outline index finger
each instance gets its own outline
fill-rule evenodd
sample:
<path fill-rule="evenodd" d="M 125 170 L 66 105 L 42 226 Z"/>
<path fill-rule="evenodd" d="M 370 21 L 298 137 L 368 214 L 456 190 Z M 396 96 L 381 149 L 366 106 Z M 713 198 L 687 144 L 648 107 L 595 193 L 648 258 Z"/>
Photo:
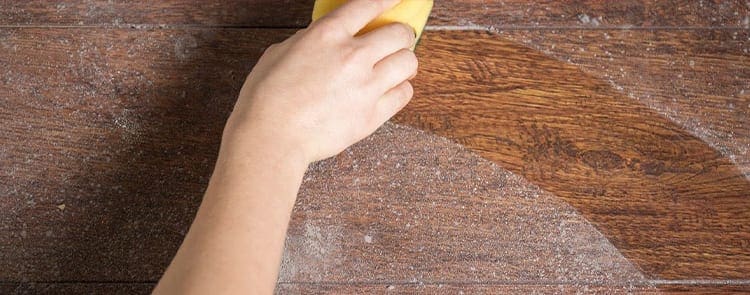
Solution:
<path fill-rule="evenodd" d="M 369 23 L 389 9 L 402 1 L 400 0 L 351 0 L 341 6 L 326 16 L 339 23 L 351 36 L 355 35 Z"/>

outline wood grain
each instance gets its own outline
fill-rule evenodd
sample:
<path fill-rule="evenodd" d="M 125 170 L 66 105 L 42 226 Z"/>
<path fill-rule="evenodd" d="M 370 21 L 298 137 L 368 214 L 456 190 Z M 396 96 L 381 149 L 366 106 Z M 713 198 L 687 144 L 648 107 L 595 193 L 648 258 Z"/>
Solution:
<path fill-rule="evenodd" d="M 0 261 L 3 280 L 155 280 L 172 257 L 190 222 L 207 183 L 217 151 L 223 125 L 246 74 L 268 44 L 284 39 L 291 31 L 241 30 L 214 31 L 198 29 L 183 31 L 168 30 L 7 29 L 0 31 L 0 42 L 11 49 L 0 51 L 0 120 L 2 126 L 0 152 L 0 204 L 1 216 Z"/>
<path fill-rule="evenodd" d="M 2 165 L 9 168 L 1 177 L 0 195 L 4 195 L 0 252 L 0 275 L 4 280 L 103 281 L 150 281 L 159 277 L 185 233 L 206 183 L 224 122 L 243 79 L 245 73 L 267 44 L 286 36 L 293 31 L 247 30 L 188 30 L 54 29 L 6 29 L 1 40 L 12 49 L 3 53 L 4 82 L 0 88 L 0 95 L 5 97 L 1 114 L 3 151 Z M 312 168 L 303 187 L 291 227 L 281 281 L 362 281 L 419 282 L 500 280 L 517 281 L 609 282 L 621 285 L 644 279 L 642 275 L 602 236 L 568 205 L 444 140 L 434 140 L 424 134 L 399 130 L 371 139 L 338 158 Z M 53 41 L 38 38 L 49 33 Z"/>
<path fill-rule="evenodd" d="M 651 278 L 682 279 L 747 279 L 750 257 L 748 222 L 750 186 L 741 171 L 748 167 L 748 99 L 747 5 L 741 1 L 621 1 L 614 4 L 599 1 L 495 2 L 469 1 L 438 1 L 431 25 L 487 29 L 495 33 L 429 31 L 419 48 L 423 68 L 416 81 L 418 96 L 397 121 L 454 139 L 572 204 Z M 173 254 L 192 217 L 209 174 L 222 127 L 241 82 L 266 45 L 284 39 L 292 30 L 221 29 L 216 27 L 300 27 L 306 24 L 311 1 L 290 1 L 278 6 L 262 1 L 193 2 L 168 0 L 150 6 L 134 2 L 70 1 L 54 6 L 46 1 L 0 1 L 0 85 L 0 210 L 7 213 L 0 220 L 0 273 L 5 280 L 94 280 L 155 281 Z M 333 262 L 369 256 L 370 264 L 345 264 L 349 267 L 292 269 L 282 276 L 289 281 L 341 281 L 374 276 L 417 292 L 441 292 L 440 286 L 409 285 L 414 277 L 421 283 L 450 278 L 463 282 L 486 282 L 502 260 L 515 266 L 502 273 L 515 284 L 480 286 L 458 284 L 457 290 L 524 292 L 561 288 L 551 282 L 517 286 L 520 279 L 542 280 L 527 273 L 555 265 L 533 264 L 519 251 L 501 254 L 492 250 L 465 250 L 480 240 L 493 238 L 517 249 L 550 250 L 542 244 L 512 244 L 512 235 L 497 237 L 500 225 L 491 222 L 475 228 L 451 226 L 447 246 L 430 239 L 432 229 L 442 229 L 449 220 L 471 223 L 476 216 L 449 210 L 430 211 L 420 192 L 433 184 L 411 183 L 402 208 L 379 207 L 380 199 L 400 194 L 382 189 L 384 184 L 412 178 L 395 172 L 380 180 L 367 170 L 346 170 L 353 162 L 373 158 L 375 152 L 364 148 L 360 156 L 342 156 L 337 164 L 344 180 L 321 181 L 307 189 L 292 225 L 288 262 L 302 261 L 308 254 L 309 224 L 325 229 L 338 229 L 349 252 L 337 252 Z M 433 219 L 417 236 L 382 216 L 414 211 Z M 281 290 L 350 293 L 363 286 L 287 284 Z M 744 292 L 747 286 L 669 286 L 661 286 L 668 292 Z M 618 284 L 590 285 L 598 276 L 589 274 L 561 291 L 581 291 L 581 286 L 611 293 Z M 468 193 L 441 197 L 447 209 L 453 200 L 481 212 L 478 195 Z M 362 247 L 362 230 L 375 228 L 387 239 L 380 247 Z M 23 293 L 87 290 L 87 285 L 35 285 Z M 396 247 L 424 245 L 426 240 L 436 252 L 462 254 L 425 257 Z M 481 173 L 455 170 L 464 164 L 441 157 L 442 166 L 458 175 L 488 176 Z M 393 267 L 380 260 L 384 253 L 404 258 Z M 604 262 L 601 252 L 583 251 L 595 265 Z M 319 205 L 310 197 L 324 191 L 340 191 L 339 195 L 328 194 Z M 464 182 L 447 183 L 442 190 L 460 189 Z M 377 183 L 369 186 L 356 182 L 354 175 Z M 333 205 L 343 202 L 352 212 L 342 212 Z M 12 27 L 72 26 L 81 28 L 16 28 Z M 561 257 L 581 250 L 570 245 Z M 493 207 L 508 208 L 507 204 L 494 199 Z M 95 286 L 115 292 L 117 285 Z M 377 293 L 383 284 L 364 288 Z M 629 27 L 661 30 L 620 30 Z M 398 239 L 411 236 L 411 244 Z M 471 267 L 484 271 L 478 277 Z"/>
<path fill-rule="evenodd" d="M 574 0 L 556 1 L 552 0 L 534 1 L 514 0 L 508 1 L 458 0 L 436 1 L 436 7 L 432 16 L 432 24 L 441 25 L 458 25 L 491 27 L 497 29 L 540 28 L 618 28 L 626 29 L 639 28 L 728 27 L 748 28 L 748 15 L 750 15 L 750 5 L 741 1 L 701 1 L 678 0 L 654 1 L 630 0 L 620 1 Z"/>
<path fill-rule="evenodd" d="M 275 294 L 362 294 L 391 293 L 396 294 L 411 293 L 432 294 L 460 294 L 461 292 L 471 294 L 507 294 L 511 293 L 526 294 L 568 293 L 585 294 L 731 294 L 746 294 L 750 291 L 750 287 L 746 285 L 734 286 L 728 285 L 720 286 L 690 285 L 662 286 L 657 290 L 649 287 L 629 286 L 622 286 L 614 291 L 611 287 L 595 285 L 535 285 L 531 284 L 521 285 L 477 284 L 441 284 L 435 285 L 401 284 L 279 284 Z M 54 294 L 58 295 L 73 294 L 149 294 L 155 283 L 4 283 L 0 283 L 0 294 Z"/>
<path fill-rule="evenodd" d="M 616 288 L 598 285 L 545 285 L 523 284 L 512 285 L 494 284 L 456 284 L 420 285 L 416 284 L 398 285 L 389 285 L 385 284 L 377 285 L 365 285 L 347 284 L 335 285 L 317 284 L 313 285 L 303 284 L 282 284 L 277 288 L 277 293 L 282 294 L 368 294 L 383 293 L 404 294 L 412 294 L 416 293 L 423 294 L 667 294 L 747 294 L 750 290 L 750 286 L 745 285 L 737 286 L 719 285 L 715 286 L 695 285 L 660 286 L 658 289 L 640 286 L 620 286 Z"/>
<path fill-rule="evenodd" d="M 189 225 L 208 177 L 224 121 L 243 78 L 231 73 L 246 70 L 260 53 L 265 44 L 284 37 L 292 31 L 246 30 L 136 30 L 46 29 L 10 29 L 2 40 L 15 49 L 3 52 L 3 68 L 9 80 L 0 89 L 5 104 L 2 113 L 3 166 L 11 168 L 1 175 L 0 195 L 4 195 L 0 252 L 0 277 L 7 281 L 156 281 L 168 263 Z M 565 203 L 452 143 L 414 130 L 390 127 L 335 159 L 313 166 L 304 183 L 290 227 L 281 282 L 432 282 L 451 281 L 562 282 L 570 284 L 607 283 L 618 286 L 641 282 L 644 276 L 580 215 Z M 37 38 L 46 33 L 55 38 L 52 43 Z"/>
<path fill-rule="evenodd" d="M 571 207 L 526 181 L 447 141 L 409 128 L 387 125 L 377 133 L 334 159 L 312 166 L 302 188 L 293 220 L 279 282 L 386 282 L 397 283 L 486 282 L 557 284 L 584 284 L 599 283 L 609 286 L 644 284 L 644 276 Z"/>
<path fill-rule="evenodd" d="M 77 295 L 80 294 L 106 294 L 113 295 L 126 294 L 130 295 L 139 294 L 150 294 L 155 284 L 151 283 L 80 283 L 73 282 L 69 283 L 0 283 L 0 293 L 10 295 L 33 294 Z"/>
<path fill-rule="evenodd" d="M 746 294 L 750 293 L 750 285 L 745 284 L 743 285 L 736 285 L 727 284 L 723 285 L 667 285 L 659 287 L 659 294 Z"/>
<path fill-rule="evenodd" d="M 564 285 L 504 284 L 455 284 L 447 283 L 445 284 L 381 284 L 377 285 L 369 284 L 345 284 L 341 285 L 327 284 L 317 284 L 313 285 L 303 284 L 285 284 L 278 286 L 277 293 L 282 294 L 661 294 L 656 289 L 633 286 L 620 286 L 616 287 L 596 285 Z"/>
<path fill-rule="evenodd" d="M 51 26 L 115 26 L 146 25 L 184 25 L 258 27 L 303 27 L 309 23 L 314 0 L 239 0 L 217 1 L 173 0 L 144 3 L 140 1 L 65 1 L 55 2 L 43 0 L 22 1 L 0 0 L 0 25 Z"/>
<path fill-rule="evenodd" d="M 714 30 L 656 31 L 586 30 L 566 32 L 552 30 L 547 31 L 509 31 L 501 34 L 501 38 L 506 38 L 542 52 L 559 60 L 576 65 L 586 73 L 602 79 L 631 99 L 636 100 L 675 122 L 734 162 L 750 180 L 750 92 L 750 30 Z"/>
<path fill-rule="evenodd" d="M 663 278 L 745 278 L 750 266 L 747 220 L 750 216 L 750 185 L 734 164 L 705 143 L 649 108 L 615 90 L 607 83 L 581 72 L 577 67 L 548 58 L 536 51 L 482 32 L 442 32 L 429 34 L 418 50 L 423 61 L 420 75 L 415 82 L 418 97 L 397 117 L 397 122 L 419 127 L 453 139 L 528 179 L 569 202 L 599 227 L 624 254 L 650 275 Z"/>
<path fill-rule="evenodd" d="M 750 7 L 743 1 L 702 1 L 674 0 L 662 1 L 630 0 L 613 2 L 596 0 L 578 1 L 530 1 L 516 0 L 494 1 L 466 0 L 437 0 L 430 24 L 441 26 L 482 26 L 500 29 L 525 28 L 671 28 L 718 27 L 749 28 Z M 145 4 L 137 1 L 91 1 L 71 0 L 60 2 L 53 2 L 42 0 L 22 1 L 0 0 L 0 25 L 57 26 L 61 25 L 88 26 L 171 25 L 231 26 L 250 27 L 301 27 L 308 24 L 313 0 L 294 1 L 246 0 L 215 1 L 169 0 Z"/>

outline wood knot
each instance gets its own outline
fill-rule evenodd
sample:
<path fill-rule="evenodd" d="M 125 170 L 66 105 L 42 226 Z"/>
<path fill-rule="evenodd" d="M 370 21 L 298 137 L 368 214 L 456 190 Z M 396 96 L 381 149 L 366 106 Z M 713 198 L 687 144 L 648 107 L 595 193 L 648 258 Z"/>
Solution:
<path fill-rule="evenodd" d="M 589 150 L 582 153 L 581 156 L 582 161 L 588 166 L 593 168 L 596 170 L 611 170 L 623 167 L 622 166 L 624 161 L 622 157 L 617 154 L 610 151 Z"/>

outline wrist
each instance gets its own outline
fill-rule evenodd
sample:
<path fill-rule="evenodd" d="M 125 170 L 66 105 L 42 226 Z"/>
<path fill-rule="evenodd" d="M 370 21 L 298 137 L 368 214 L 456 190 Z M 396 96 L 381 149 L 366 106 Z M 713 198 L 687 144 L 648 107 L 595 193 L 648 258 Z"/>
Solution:
<path fill-rule="evenodd" d="M 260 124 L 253 124 L 249 122 L 236 120 L 236 118 L 230 117 L 225 127 L 222 137 L 220 156 L 232 162 L 238 161 L 243 162 L 251 161 L 259 166 L 272 166 L 272 169 L 282 169 L 288 171 L 294 171 L 299 174 L 303 174 L 311 162 L 306 155 L 302 145 L 284 136 L 279 136 L 279 132 L 277 132 L 271 128 L 265 128 Z"/>

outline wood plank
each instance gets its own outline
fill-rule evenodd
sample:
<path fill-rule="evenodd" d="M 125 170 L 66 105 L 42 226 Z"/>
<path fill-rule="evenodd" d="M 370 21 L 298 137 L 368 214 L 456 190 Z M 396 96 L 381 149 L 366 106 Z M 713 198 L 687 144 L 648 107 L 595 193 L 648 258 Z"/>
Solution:
<path fill-rule="evenodd" d="M 3 280 L 60 281 L 152 281 L 158 279 L 186 231 L 207 180 L 225 118 L 243 78 L 238 73 L 246 71 L 266 43 L 292 33 L 266 30 L 164 30 L 12 29 L 1 39 L 17 49 L 2 52 L 3 76 L 11 79 L 0 87 L 2 101 L 0 133 L 3 150 L 0 165 L 10 168 L 0 174 L 1 215 L 0 220 L 0 276 Z M 313 166 L 306 177 L 291 225 L 280 281 L 285 282 L 337 282 L 360 281 L 421 282 L 449 281 L 476 282 L 491 280 L 630 285 L 644 278 L 602 235 L 571 207 L 533 185 L 450 142 L 409 128 L 391 126 L 336 158 Z"/>
<path fill-rule="evenodd" d="M 483 32 L 442 32 L 429 34 L 418 50 L 423 59 L 421 73 L 415 82 L 417 97 L 398 117 L 397 121 L 431 131 L 453 139 L 561 197 L 578 209 L 614 242 L 619 249 L 649 275 L 664 278 L 745 278 L 750 268 L 750 253 L 746 242 L 750 236 L 747 226 L 750 215 L 750 185 L 733 163 L 703 142 L 651 109 L 619 92 L 606 82 L 588 75 L 572 65 L 549 58 L 537 51 Z"/>
<path fill-rule="evenodd" d="M 726 285 L 722 286 L 690 285 L 664 286 L 655 291 L 652 287 L 630 286 L 621 286 L 617 289 L 596 285 L 531 285 L 473 284 L 430 284 L 426 285 L 412 284 L 303 284 L 295 283 L 293 284 L 280 284 L 276 289 L 276 294 L 349 294 L 400 293 L 457 294 L 463 293 L 476 294 L 497 294 L 520 293 L 528 294 L 565 293 L 643 294 L 745 294 L 750 291 L 750 287 L 746 285 Z M 8 283 L 0 283 L 0 294 L 57 294 L 61 295 L 70 294 L 149 294 L 155 283 Z"/>
<path fill-rule="evenodd" d="M 313 166 L 303 186 L 297 208 L 299 215 L 294 217 L 280 278 L 280 282 L 392 282 L 411 283 L 504 281 L 509 282 L 538 282 L 587 283 L 600 282 L 604 285 L 624 285 L 640 283 L 645 278 L 571 207 L 520 178 L 501 169 L 448 141 L 413 129 L 389 125 L 332 161 Z"/>
<path fill-rule="evenodd" d="M 667 285 L 659 286 L 659 293 L 662 294 L 746 294 L 750 293 L 750 285 L 746 284 L 741 284 L 737 285 L 729 284 L 705 285 L 683 285 L 676 284 L 672 285 Z"/>
<path fill-rule="evenodd" d="M 437 0 L 430 25 L 493 27 L 499 29 L 542 27 L 567 28 L 628 28 L 723 27 L 748 28 L 750 14 L 748 5 L 742 1 L 696 1 L 678 0 L 660 1 L 630 0 L 613 2 L 592 0 L 580 1 L 532 1 L 516 0 L 494 1 L 470 0 Z M 144 4 L 136 1 L 92 1 L 70 0 L 52 3 L 44 0 L 20 1 L 0 0 L 0 25 L 27 25 L 40 26 L 55 25 L 118 26 L 141 25 L 178 25 L 280 27 L 301 27 L 308 23 L 313 0 L 296 1 L 246 0 L 215 1 L 172 0 Z"/>
<path fill-rule="evenodd" d="M 0 31 L 0 41 L 10 49 L 0 51 L 0 120 L 2 124 L 0 154 L 0 209 L 3 213 L 0 224 L 0 278 L 19 280 L 156 280 L 172 257 L 191 220 L 211 172 L 223 125 L 246 74 L 267 45 L 288 36 L 289 31 L 236 30 L 210 31 L 200 29 L 185 31 L 157 30 L 79 30 L 13 29 Z"/>
<path fill-rule="evenodd" d="M 661 294 L 655 289 L 646 287 L 624 286 L 613 287 L 596 285 L 564 285 L 504 284 L 457 284 L 448 283 L 444 284 L 317 284 L 282 284 L 276 289 L 276 294 Z"/>
<path fill-rule="evenodd" d="M 501 38 L 506 38 L 543 52 L 560 60 L 577 65 L 586 73 L 606 81 L 614 88 L 682 126 L 693 135 L 701 139 L 733 161 L 750 180 L 750 96 L 750 31 L 698 30 L 674 31 L 655 30 L 627 31 L 613 30 L 591 31 L 552 31 L 509 31 L 501 33 Z"/>
<path fill-rule="evenodd" d="M 71 0 L 54 2 L 43 0 L 22 1 L 0 0 L 0 25 L 49 26 L 118 26 L 128 27 L 132 25 L 184 25 L 260 27 L 305 27 L 309 22 L 314 0 L 239 0 L 217 1 L 172 0 L 144 3 L 140 1 L 107 1 L 101 0 L 89 1 Z"/>
<path fill-rule="evenodd" d="M 84 294 L 109 294 L 113 295 L 126 294 L 130 295 L 137 294 L 149 294 L 154 287 L 154 283 L 78 283 L 74 282 L 66 283 L 9 283 L 5 282 L 0 284 L 0 294 L 18 295 L 21 294 L 46 294 L 65 295 L 69 294 L 73 295 Z"/>
<path fill-rule="evenodd" d="M 433 16 L 433 23 L 437 25 L 461 25 L 491 27 L 497 29 L 532 28 L 672 28 L 691 27 L 749 27 L 750 6 L 740 1 L 695 1 L 683 0 L 649 1 L 640 0 L 606 1 L 589 0 L 577 1 L 568 0 L 564 1 L 547 0 L 537 1 L 512 0 L 508 1 L 462 0 L 438 1 Z"/>
<path fill-rule="evenodd" d="M 523 284 L 457 284 L 447 283 L 445 284 L 428 284 L 424 285 L 414 284 L 380 284 L 374 285 L 354 284 L 283 284 L 278 286 L 277 293 L 282 294 L 349 294 L 402 293 L 411 294 L 415 293 L 426 294 L 554 294 L 677 294 L 747 294 L 750 290 L 750 286 L 746 285 L 664 285 L 657 288 L 645 286 L 620 286 L 616 287 L 596 285 L 545 285 Z"/>
<path fill-rule="evenodd" d="M 210 171 L 222 125 L 245 74 L 268 43 L 282 39 L 292 31 L 256 30 L 205 30 L 41 29 L 0 29 L 0 63 L 1 131 L 0 164 L 7 168 L 0 177 L 3 210 L 1 246 L 3 279 L 88 279 L 153 280 L 158 277 L 174 251 L 190 221 Z M 661 115 L 612 89 L 611 85 L 574 67 L 485 32 L 430 32 L 420 47 L 423 69 L 416 82 L 418 97 L 399 120 L 455 139 L 570 202 L 651 275 L 672 278 L 743 278 L 748 273 L 747 182 L 727 159 Z M 329 268 L 285 269 L 289 280 L 345 280 L 356 277 L 427 281 L 448 278 L 467 281 L 491 280 L 490 273 L 516 280 L 584 276 L 584 283 L 621 268 L 620 279 L 633 280 L 623 262 L 581 245 L 577 238 L 563 250 L 551 250 L 549 240 L 517 245 L 517 234 L 540 238 L 512 227 L 501 218 L 493 223 L 454 207 L 489 216 L 523 216 L 518 222 L 542 232 L 555 226 L 533 223 L 528 208 L 545 204 L 558 209 L 553 197 L 540 192 L 546 202 L 516 200 L 517 193 L 507 193 L 514 206 L 489 197 L 503 195 L 493 191 L 468 192 L 465 183 L 500 173 L 471 158 L 433 158 L 431 167 L 456 179 L 423 179 L 400 170 L 373 174 L 383 168 L 366 161 L 386 149 L 380 146 L 331 161 L 341 179 L 325 177 L 305 190 L 291 231 L 288 263 L 310 256 L 304 246 L 311 236 L 323 242 L 333 240 L 351 250 L 311 261 Z M 570 258 L 571 253 L 601 257 L 569 274 L 552 271 L 567 260 L 530 261 L 522 259 L 525 248 Z M 411 157 L 424 157 L 425 150 L 400 150 L 387 163 L 417 169 Z M 415 212 L 428 219 L 416 233 L 391 220 Z M 370 228 L 384 235 L 384 246 L 372 247 L 361 243 Z M 372 258 L 366 264 L 338 264 L 356 257 Z M 419 247 L 450 255 L 420 256 Z M 393 267 L 382 257 L 404 257 Z M 548 222 L 560 222 L 579 216 L 571 213 Z M 399 200 L 388 208 L 379 201 L 391 198 Z M 437 183 L 442 193 L 424 195 Z M 585 271 L 606 264 L 605 273 Z M 427 141 L 397 148 L 421 148 Z M 548 233 L 547 237 L 563 237 L 566 231 Z M 449 238 L 438 241 L 435 232 L 443 232 Z M 435 199 L 440 203 L 438 211 L 427 200 Z M 319 203 L 312 202 L 314 196 L 328 196 Z M 518 249 L 513 255 L 496 251 Z M 488 247 L 499 240 L 504 247 Z M 317 169 L 318 177 L 331 176 Z M 352 169 L 358 160 L 364 168 Z M 315 235 L 315 228 L 328 230 Z M 341 212 L 341 204 L 352 212 Z"/>

